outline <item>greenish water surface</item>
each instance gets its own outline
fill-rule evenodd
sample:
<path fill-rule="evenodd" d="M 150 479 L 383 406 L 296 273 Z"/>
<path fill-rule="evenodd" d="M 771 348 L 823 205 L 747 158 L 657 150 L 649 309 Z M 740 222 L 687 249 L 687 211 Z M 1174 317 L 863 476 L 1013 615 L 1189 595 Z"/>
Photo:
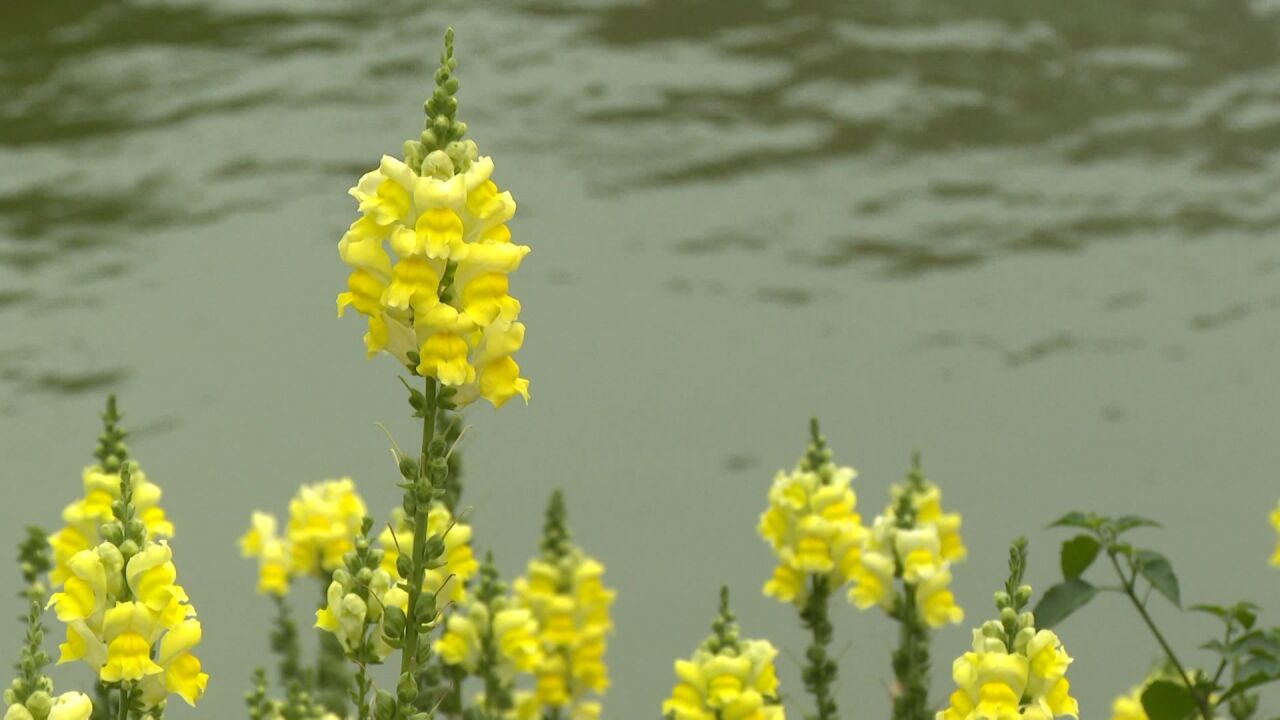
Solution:
<path fill-rule="evenodd" d="M 705 636 L 720 582 L 731 584 L 745 633 L 774 640 L 795 717 L 805 709 L 798 674 L 805 641 L 793 611 L 760 596 L 771 556 L 753 531 L 773 472 L 799 457 L 809 415 L 820 415 L 840 461 L 857 466 L 860 510 L 873 517 L 916 448 L 964 522 L 972 560 L 955 569 L 957 596 L 970 618 L 935 639 L 936 700 L 946 698 L 949 665 L 990 608 L 1010 537 L 1030 534 L 1034 584 L 1055 579 L 1058 535 L 1041 528 L 1068 508 L 1143 512 L 1166 523 L 1147 538 L 1172 558 L 1189 601 L 1257 600 L 1280 613 L 1280 573 L 1264 564 L 1275 539 L 1264 518 L 1280 494 L 1280 382 L 1280 2 L 1230 0 L 996 0 L 867 2 L 843 0 L 518 0 L 500 3 L 225 1 L 163 3 L 49 0 L 0 8 L 0 329 L 0 525 L 15 544 L 26 523 L 54 527 L 91 454 L 104 395 L 120 392 L 136 454 L 165 492 L 181 578 L 201 613 L 209 694 L 199 709 L 173 708 L 169 717 L 237 718 L 251 667 L 265 652 L 269 603 L 253 594 L 255 567 L 238 558 L 235 541 L 255 507 L 281 512 L 299 483 L 350 474 L 379 514 L 396 503 L 395 473 L 379 421 L 409 445 L 415 434 L 390 360 L 364 361 L 359 320 L 334 318 L 334 298 L 346 281 L 335 243 L 355 213 L 345 189 L 418 130 L 443 27 L 457 27 L 464 120 L 521 206 L 512 231 L 534 250 L 513 281 L 529 331 L 520 360 L 532 383 L 532 404 L 470 413 L 466 490 L 479 547 L 492 548 L 509 576 L 535 551 L 541 506 L 553 486 L 567 489 L 576 539 L 605 562 L 617 591 L 607 718 L 654 718 L 674 679 L 670 665 Z M 1120 601 L 1107 599 L 1062 627 L 1085 716 L 1105 716 L 1112 697 L 1140 679 L 1158 650 Z M 847 718 L 888 717 L 889 620 L 836 604 L 837 650 L 844 652 L 838 698 Z M 1169 633 L 1189 657 L 1212 625 L 1196 618 Z M 0 649 L 16 656 L 18 624 L 0 625 Z M 79 666 L 57 674 L 63 685 L 87 678 Z"/>

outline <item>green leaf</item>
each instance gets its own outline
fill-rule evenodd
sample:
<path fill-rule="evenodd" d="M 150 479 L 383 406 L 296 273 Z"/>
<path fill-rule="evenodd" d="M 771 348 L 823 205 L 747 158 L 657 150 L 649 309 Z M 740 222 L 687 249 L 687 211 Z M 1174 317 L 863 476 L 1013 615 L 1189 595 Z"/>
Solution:
<path fill-rule="evenodd" d="M 1133 515 L 1125 515 L 1113 521 L 1113 526 L 1117 535 L 1132 529 L 1140 527 L 1162 527 L 1159 523 L 1153 520 L 1139 516 Z"/>
<path fill-rule="evenodd" d="M 1167 680 L 1158 680 L 1148 685 L 1141 697 L 1143 707 L 1150 720 L 1185 720 L 1196 713 L 1197 705 L 1188 688 L 1183 684 Z"/>
<path fill-rule="evenodd" d="M 1085 529 L 1096 530 L 1100 525 L 1101 519 L 1093 513 L 1086 514 L 1078 511 L 1072 511 L 1063 516 L 1049 525 L 1048 527 L 1076 527 Z"/>
<path fill-rule="evenodd" d="M 1062 572 L 1065 579 L 1072 579 L 1080 577 L 1096 559 L 1100 549 L 1100 544 L 1096 539 L 1088 535 L 1079 535 L 1063 543 L 1060 558 Z"/>
<path fill-rule="evenodd" d="M 1037 626 L 1043 629 L 1048 629 L 1055 626 L 1086 604 L 1098 593 L 1098 589 L 1082 579 L 1073 577 L 1051 587 L 1041 598 L 1034 610 Z"/>
<path fill-rule="evenodd" d="M 1180 595 L 1178 581 L 1169 561 L 1162 554 L 1148 550 L 1140 550 L 1135 557 L 1139 573 L 1149 581 L 1154 588 L 1172 602 L 1175 606 L 1180 607 Z"/>

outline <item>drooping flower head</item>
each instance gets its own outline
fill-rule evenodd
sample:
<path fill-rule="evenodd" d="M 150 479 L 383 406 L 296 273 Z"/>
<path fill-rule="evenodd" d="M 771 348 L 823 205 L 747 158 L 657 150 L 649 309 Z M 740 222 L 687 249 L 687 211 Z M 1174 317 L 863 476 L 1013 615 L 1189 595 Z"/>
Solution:
<path fill-rule="evenodd" d="M 917 456 L 905 482 L 890 487 L 892 503 L 875 520 L 861 547 L 861 562 L 852 575 L 853 585 L 848 594 L 849 601 L 861 609 L 878 606 L 889 612 L 897 612 L 910 592 L 911 607 L 921 620 L 931 628 L 962 622 L 964 616 L 950 589 L 952 563 L 965 559 L 967 552 L 959 533 L 961 521 L 959 514 L 942 512 L 940 489 L 923 476 Z M 896 579 L 903 582 L 901 594 L 896 586 Z"/>
<path fill-rule="evenodd" d="M 332 571 L 342 566 L 344 555 L 352 550 L 367 509 L 351 478 L 344 477 L 301 486 L 289 505 L 289 516 L 282 536 L 278 534 L 278 522 L 273 514 L 254 511 L 250 529 L 240 540 L 242 556 L 259 558 L 259 592 L 286 595 L 291 579 L 303 576 L 316 576 L 327 582 Z"/>
<path fill-rule="evenodd" d="M 515 214 L 516 202 L 493 182 L 494 161 L 480 155 L 474 142 L 463 139 L 467 127 L 456 119 L 456 78 L 450 30 L 434 97 L 427 102 L 428 126 L 419 140 L 406 142 L 404 161 L 384 155 L 378 168 L 364 175 L 350 193 L 357 201 L 360 215 L 338 243 L 341 260 L 351 268 L 347 291 L 338 296 L 339 316 L 350 306 L 369 319 L 365 343 L 370 357 L 385 351 L 403 365 L 454 390 L 453 405 L 460 407 L 482 397 L 499 407 L 517 394 L 528 400 L 528 385 L 513 357 L 523 344 L 525 327 L 518 320 L 521 304 L 509 293 L 509 275 L 518 268 L 530 247 L 512 243 L 508 223 Z"/>
<path fill-rule="evenodd" d="M 811 427 L 813 437 L 806 453 L 792 473 L 778 472 L 769 491 L 769 507 L 761 516 L 757 532 L 771 545 L 778 562 L 774 575 L 764 586 L 764 593 L 783 601 L 803 605 L 808 595 L 810 577 L 823 576 L 831 589 L 842 586 L 853 577 L 860 565 L 860 547 L 866 531 L 856 510 L 856 496 L 850 484 L 857 472 L 851 467 L 837 467 L 832 461 L 832 455 L 818 431 L 815 419 Z"/>
<path fill-rule="evenodd" d="M 66 627 L 66 640 L 61 646 L 59 664 L 80 660 L 94 669 L 100 682 L 122 684 L 137 691 L 136 699 L 144 709 L 158 707 L 171 692 L 193 705 L 203 696 L 209 679 L 192 651 L 201 639 L 201 627 L 185 590 L 177 581 L 177 571 L 166 536 L 172 535 L 172 527 L 164 520 L 162 536 L 154 536 L 140 501 L 149 496 L 148 486 L 135 478 L 136 463 L 126 459 L 121 441 L 124 433 L 114 426 L 119 419 L 113 402 L 108 405 L 107 423 L 98 457 L 105 467 L 111 466 L 113 481 L 104 481 L 102 492 L 116 495 L 107 503 L 111 513 L 95 526 L 93 536 L 103 541 L 73 554 L 62 564 L 61 591 L 53 594 L 48 604 Z M 77 697 L 64 702 L 66 717 L 77 717 L 84 707 Z"/>
<path fill-rule="evenodd" d="M 778 651 L 766 640 L 741 639 L 733 614 L 728 609 L 728 589 L 722 587 L 720 613 L 713 625 L 713 634 L 700 645 L 689 659 L 675 661 L 675 673 L 678 679 L 670 697 L 663 703 L 662 714 L 677 720 L 716 720 L 720 718 L 733 718 L 737 720 L 785 720 L 785 712 L 778 696 L 778 683 L 774 661 Z"/>
<path fill-rule="evenodd" d="M 995 603 L 1001 619 L 989 621 L 973 631 L 973 649 L 957 658 L 952 669 L 957 689 L 950 695 L 948 707 L 936 714 L 937 720 L 1049 720 L 1060 717 L 1079 718 L 1078 702 L 1071 695 L 1066 673 L 1072 660 L 1054 631 L 1036 628 L 1033 614 L 1024 610 L 1032 593 L 1030 586 L 1022 584 L 1026 556 L 1025 541 L 1016 541 L 1010 556 L 1010 578 L 1005 590 L 995 594 Z"/>
<path fill-rule="evenodd" d="M 555 491 L 548 508 L 541 556 L 529 562 L 526 575 L 513 583 L 518 607 L 527 608 L 536 622 L 544 659 L 531 672 L 536 681 L 536 691 L 517 694 L 517 712 L 539 716 L 543 708 L 559 708 L 573 717 L 591 717 L 599 714 L 601 705 L 591 694 L 602 695 L 609 686 L 609 677 L 604 660 L 608 636 L 614 628 L 608 612 L 616 594 L 602 583 L 604 566 L 572 543 L 565 521 L 565 510 L 562 493 Z"/>

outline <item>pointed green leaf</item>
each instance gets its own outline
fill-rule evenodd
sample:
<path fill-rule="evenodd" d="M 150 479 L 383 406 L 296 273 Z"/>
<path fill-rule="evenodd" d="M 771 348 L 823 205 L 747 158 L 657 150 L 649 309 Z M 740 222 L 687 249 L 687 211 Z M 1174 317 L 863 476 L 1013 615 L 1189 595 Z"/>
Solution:
<path fill-rule="evenodd" d="M 1172 602 L 1175 606 L 1180 607 L 1180 595 L 1178 581 L 1167 558 L 1157 552 L 1148 550 L 1142 550 L 1137 552 L 1136 559 L 1138 569 L 1142 576 L 1148 580 L 1154 588 Z"/>
<path fill-rule="evenodd" d="M 1077 511 L 1073 511 L 1068 513 L 1052 523 L 1047 527 L 1076 527 L 1086 529 L 1096 529 L 1100 523 L 1100 518 L 1091 513 L 1087 514 Z"/>
<path fill-rule="evenodd" d="M 1197 710 L 1197 703 L 1185 685 L 1168 680 L 1158 680 L 1148 685 L 1141 697 L 1143 707 L 1150 720 L 1185 720 L 1193 716 Z"/>
<path fill-rule="evenodd" d="M 1063 543 L 1060 558 L 1062 572 L 1065 579 L 1071 579 L 1080 577 L 1096 559 L 1100 549 L 1100 545 L 1096 539 L 1087 535 L 1079 535 Z"/>
<path fill-rule="evenodd" d="M 1041 598 L 1034 610 L 1037 626 L 1044 629 L 1052 628 L 1083 606 L 1097 594 L 1098 589 L 1082 579 L 1072 578 L 1051 587 Z"/>
<path fill-rule="evenodd" d="M 1119 534 L 1138 527 L 1162 527 L 1159 523 L 1153 520 L 1139 516 L 1133 515 L 1126 515 L 1117 519 L 1113 522 L 1113 526 L 1117 534 Z"/>

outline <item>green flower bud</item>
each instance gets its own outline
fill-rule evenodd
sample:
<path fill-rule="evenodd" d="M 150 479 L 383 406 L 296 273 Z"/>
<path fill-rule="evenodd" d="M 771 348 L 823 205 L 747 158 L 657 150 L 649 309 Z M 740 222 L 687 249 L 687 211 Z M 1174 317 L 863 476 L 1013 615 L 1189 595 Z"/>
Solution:
<path fill-rule="evenodd" d="M 1016 621 L 1018 616 L 1016 611 L 1011 607 L 1007 607 L 1002 608 L 1000 614 L 1000 621 L 1006 625 L 1014 624 Z"/>
<path fill-rule="evenodd" d="M 126 560 L 137 554 L 139 550 L 138 544 L 133 539 L 126 539 L 119 545 L 119 549 L 122 555 Z"/>
<path fill-rule="evenodd" d="M 373 576 L 373 571 L 366 567 L 361 567 L 355 576 L 357 584 L 362 588 L 366 588 L 372 582 Z"/>
<path fill-rule="evenodd" d="M 144 542 L 146 537 L 146 531 L 145 524 L 136 517 L 127 521 L 125 525 L 124 530 L 126 537 L 140 544 Z"/>
<path fill-rule="evenodd" d="M 402 673 L 397 684 L 397 698 L 400 704 L 408 706 L 413 704 L 418 694 L 417 681 L 408 673 Z"/>
<path fill-rule="evenodd" d="M 1019 607 L 1023 606 L 1029 601 L 1033 591 L 1032 587 L 1029 585 L 1020 585 L 1015 592 L 1015 599 Z"/>
<path fill-rule="evenodd" d="M 341 587 L 345 590 L 351 587 L 352 581 L 351 574 L 344 568 L 338 568 L 333 571 L 332 578 L 333 581 L 339 583 Z"/>
<path fill-rule="evenodd" d="M 122 526 L 117 522 L 109 522 L 104 524 L 98 529 L 103 540 L 113 545 L 119 546 L 124 541 L 124 535 Z"/>
<path fill-rule="evenodd" d="M 407 554 L 401 554 L 396 561 L 396 568 L 397 572 L 401 578 L 410 578 L 412 573 L 412 560 Z"/>
<path fill-rule="evenodd" d="M 29 696 L 25 705 L 34 717 L 43 718 L 47 717 L 53 706 L 53 699 L 48 693 L 41 691 L 37 691 Z"/>
<path fill-rule="evenodd" d="M 1028 645 L 1036 633 L 1035 629 L 1031 627 L 1024 627 L 1018 631 L 1013 645 L 1016 652 L 1025 652 Z"/>
<path fill-rule="evenodd" d="M 396 714 L 397 704 L 395 699 L 390 693 L 380 688 L 376 690 L 375 705 L 375 717 L 378 720 L 392 720 Z"/>
<path fill-rule="evenodd" d="M 1017 620 L 1019 628 L 1034 628 L 1035 617 L 1030 611 L 1019 614 Z"/>
<path fill-rule="evenodd" d="M 400 457 L 399 464 L 399 470 L 403 478 L 413 481 L 417 479 L 419 473 L 418 462 L 411 457 L 406 455 Z"/>
<path fill-rule="evenodd" d="M 399 607 L 393 606 L 389 606 L 384 608 L 382 621 L 383 633 L 384 638 L 394 638 L 398 639 L 403 637 L 406 620 L 405 614 Z"/>
<path fill-rule="evenodd" d="M 423 593 L 418 598 L 414 608 L 415 619 L 419 626 L 430 625 L 435 619 L 437 607 L 437 601 L 435 595 L 430 593 Z"/>
<path fill-rule="evenodd" d="M 1004 630 L 1000 623 L 994 620 L 992 621 L 988 621 L 983 624 L 981 630 L 983 636 L 989 638 L 1004 638 Z"/>
<path fill-rule="evenodd" d="M 444 540 L 442 535 L 437 533 L 432 535 L 427 541 L 425 549 L 427 558 L 431 559 L 443 556 L 445 548 Z"/>
<path fill-rule="evenodd" d="M 1012 601 L 1010 596 L 1007 592 L 999 591 L 994 594 L 994 601 L 997 608 L 1002 609 L 1011 605 Z"/>

